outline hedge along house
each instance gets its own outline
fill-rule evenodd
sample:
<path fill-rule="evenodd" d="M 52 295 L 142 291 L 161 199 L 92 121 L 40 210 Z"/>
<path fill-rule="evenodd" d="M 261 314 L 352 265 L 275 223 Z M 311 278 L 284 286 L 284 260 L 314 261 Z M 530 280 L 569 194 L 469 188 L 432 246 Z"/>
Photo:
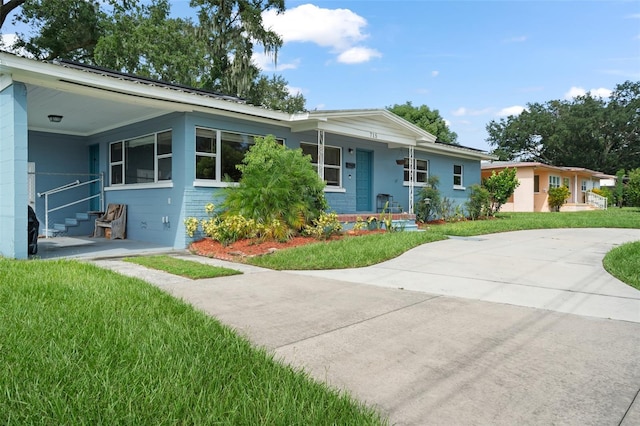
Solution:
<path fill-rule="evenodd" d="M 234 184 L 226 182 L 225 175 L 237 181 L 240 177 L 236 167 L 256 137 L 272 134 L 289 148 L 300 148 L 311 156 L 320 176 L 327 182 L 326 195 L 331 209 L 341 214 L 376 213 L 382 194 L 396 202 L 399 210 L 412 213 L 419 188 L 424 185 L 429 175 L 438 175 L 442 194 L 458 203 L 467 201 L 467 187 L 480 181 L 480 160 L 492 158 L 477 150 L 437 143 L 434 136 L 385 110 L 312 111 L 293 115 L 249 105 L 237 98 L 68 62 L 39 62 L 0 51 L 0 256 L 27 258 L 27 204 L 34 206 L 41 223 L 41 234 L 89 235 L 92 231 L 94 218 L 110 203 L 127 204 L 126 238 L 184 249 L 189 242 L 183 222 L 189 216 L 204 216 L 204 205 L 214 200 L 222 187 Z"/>

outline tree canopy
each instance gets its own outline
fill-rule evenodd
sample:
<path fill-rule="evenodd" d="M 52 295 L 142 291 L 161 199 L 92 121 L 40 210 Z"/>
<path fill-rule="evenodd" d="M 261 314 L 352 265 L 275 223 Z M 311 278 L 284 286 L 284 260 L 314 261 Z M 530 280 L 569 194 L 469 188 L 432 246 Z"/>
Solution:
<path fill-rule="evenodd" d="M 436 136 L 439 142 L 453 144 L 457 144 L 457 134 L 451 131 L 437 109 L 432 110 L 425 104 L 415 108 L 409 100 L 404 104 L 396 104 L 386 107 L 386 109 L 410 122 Z"/>
<path fill-rule="evenodd" d="M 301 94 L 290 94 L 285 80 L 281 76 L 265 77 L 252 60 L 254 47 L 260 47 L 275 59 L 282 42 L 280 35 L 263 26 L 262 13 L 267 10 L 285 11 L 284 0 L 191 0 L 189 5 L 197 10 L 197 23 L 188 18 L 171 17 L 171 3 L 167 0 L 153 0 L 149 3 L 138 0 L 113 0 L 97 1 L 75 0 L 28 0 L 20 2 L 12 1 L 2 4 L 2 20 L 13 10 L 19 11 L 14 20 L 28 24 L 31 34 L 19 34 L 16 46 L 39 60 L 67 59 L 160 80 L 219 92 L 248 99 L 252 103 L 289 112 L 304 111 L 305 100 Z"/>
<path fill-rule="evenodd" d="M 537 161 L 556 166 L 568 166 L 581 167 L 613 174 L 620 168 L 634 169 L 640 166 L 640 82 L 627 82 L 617 85 L 608 100 L 587 94 L 569 101 L 563 100 L 554 100 L 543 103 L 532 103 L 519 115 L 492 121 L 487 125 L 488 141 L 491 146 L 495 147 L 492 153 L 498 156 L 500 160 Z"/>

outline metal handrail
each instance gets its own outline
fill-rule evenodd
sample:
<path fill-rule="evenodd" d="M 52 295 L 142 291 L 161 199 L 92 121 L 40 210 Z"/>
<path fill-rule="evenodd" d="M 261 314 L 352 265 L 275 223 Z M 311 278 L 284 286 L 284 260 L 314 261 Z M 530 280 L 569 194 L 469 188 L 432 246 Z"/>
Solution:
<path fill-rule="evenodd" d="M 595 193 L 591 191 L 587 191 L 589 192 L 586 192 L 586 203 L 594 206 L 598 208 L 603 210 L 607 210 L 608 199 L 607 198 Z"/>
<path fill-rule="evenodd" d="M 41 193 L 37 193 L 38 197 L 45 197 L 45 238 L 49 238 L 49 213 L 77 204 L 99 197 L 100 201 L 101 209 L 104 210 L 103 186 L 104 180 L 104 174 L 100 173 L 99 178 L 94 179 L 84 182 L 77 180 L 61 186 Z M 99 193 L 64 205 L 49 209 L 49 195 L 59 193 L 67 190 L 76 188 L 98 182 L 100 183 L 100 189 Z"/>
<path fill-rule="evenodd" d="M 70 183 L 61 186 L 41 193 L 37 193 L 38 197 L 40 197 L 59 192 L 78 186 L 79 186 L 81 180 L 77 180 Z"/>

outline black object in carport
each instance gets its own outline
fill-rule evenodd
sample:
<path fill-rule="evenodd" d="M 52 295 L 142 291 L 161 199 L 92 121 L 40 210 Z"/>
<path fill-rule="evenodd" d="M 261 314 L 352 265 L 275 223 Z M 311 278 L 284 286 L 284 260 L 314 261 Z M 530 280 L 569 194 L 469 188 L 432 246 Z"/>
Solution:
<path fill-rule="evenodd" d="M 39 222 L 33 209 L 31 206 L 28 206 L 28 253 L 32 255 L 37 254 L 38 248 L 38 240 L 39 226 Z"/>

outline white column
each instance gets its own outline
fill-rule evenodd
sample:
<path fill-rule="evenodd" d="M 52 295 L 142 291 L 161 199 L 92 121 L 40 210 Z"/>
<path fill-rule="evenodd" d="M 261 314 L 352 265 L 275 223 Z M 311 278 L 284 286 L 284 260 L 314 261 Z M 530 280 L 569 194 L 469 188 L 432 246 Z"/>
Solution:
<path fill-rule="evenodd" d="M 413 146 L 409 146 L 409 202 L 409 207 L 408 211 L 410 215 L 414 213 L 414 196 L 415 174 L 415 170 L 416 166 L 415 161 L 415 151 Z"/>
<path fill-rule="evenodd" d="M 324 181 L 324 158 L 325 138 L 325 134 L 323 130 L 318 130 L 318 159 L 317 163 L 318 167 L 318 174 L 320 178 Z"/>

